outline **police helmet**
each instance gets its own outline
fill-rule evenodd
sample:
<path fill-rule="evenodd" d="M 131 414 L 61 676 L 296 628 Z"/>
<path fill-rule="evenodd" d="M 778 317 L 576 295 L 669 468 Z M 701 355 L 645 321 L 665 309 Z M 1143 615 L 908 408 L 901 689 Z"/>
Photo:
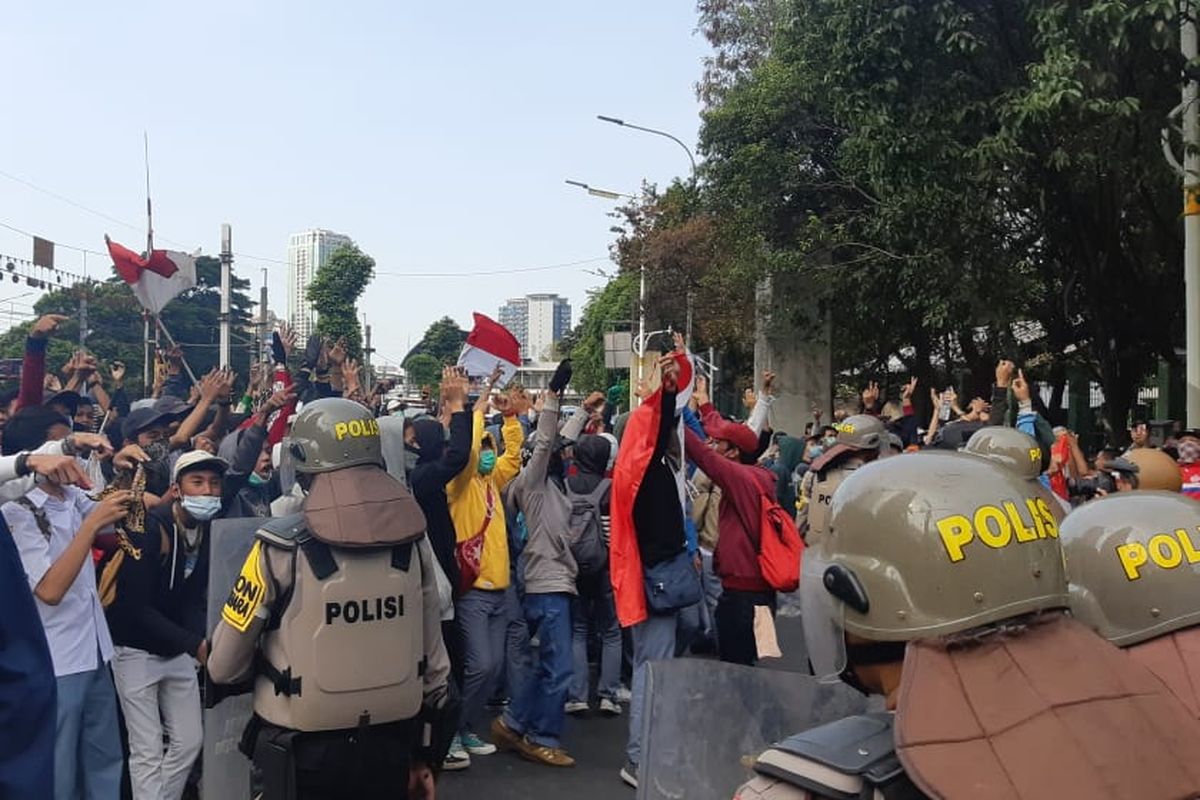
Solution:
<path fill-rule="evenodd" d="M 385 465 L 382 456 L 379 425 L 369 410 L 354 401 L 341 398 L 325 398 L 307 404 L 295 419 L 287 441 L 286 452 L 291 458 L 296 472 L 311 474 L 328 472 L 361 465 Z"/>
<path fill-rule="evenodd" d="M 878 449 L 886 442 L 887 430 L 883 422 L 877 417 L 863 414 L 849 417 L 841 423 L 836 425 L 837 433 L 836 444 L 854 450 L 865 450 Z"/>
<path fill-rule="evenodd" d="M 1123 458 L 1137 466 L 1138 488 L 1144 490 L 1159 490 L 1178 493 L 1182 488 L 1182 474 L 1177 462 L 1161 450 L 1149 448 L 1138 448 L 1126 453 Z"/>
<path fill-rule="evenodd" d="M 1200 504 L 1180 494 L 1162 491 L 1137 491 L 1117 494 L 1085 504 L 1069 514 L 1060 529 L 1070 587 L 1070 599 L 1072 614 L 1117 646 L 1129 646 L 1200 623 Z"/>
<path fill-rule="evenodd" d="M 1067 607 L 1068 595 L 1061 548 L 1057 538 L 1062 512 L 1038 487 L 1004 466 L 973 455 L 943 451 L 932 451 L 876 461 L 853 472 L 839 487 L 832 500 L 829 532 L 804 554 L 801 590 L 806 640 L 816 675 L 832 677 L 846 668 L 845 633 L 871 641 L 900 642 L 952 634 L 1032 612 Z"/>
<path fill-rule="evenodd" d="M 997 462 L 1029 480 L 1035 479 L 1042 473 L 1043 453 L 1037 440 L 1025 433 L 1014 428 L 993 426 L 980 429 L 972 435 L 963 451 Z"/>

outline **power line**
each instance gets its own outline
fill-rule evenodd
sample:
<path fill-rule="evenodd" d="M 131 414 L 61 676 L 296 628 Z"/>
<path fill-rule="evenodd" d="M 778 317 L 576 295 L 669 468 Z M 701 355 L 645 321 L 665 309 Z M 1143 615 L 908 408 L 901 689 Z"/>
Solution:
<path fill-rule="evenodd" d="M 547 271 L 585 265 L 610 260 L 607 255 L 593 258 L 533 267 L 484 269 L 463 271 L 427 271 L 409 272 L 380 271 L 375 274 L 391 277 L 428 278 L 459 277 L 478 277 Z M 99 211 L 0 169 L 0 176 L 20 184 L 105 220 L 139 231 L 142 227 Z M 288 261 L 244 253 L 234 252 L 235 258 L 287 266 Z M 63 244 L 61 246 L 84 253 L 108 257 L 107 253 L 69 245 Z M 0 221 L 0 226 L 32 238 L 34 234 Z M 159 240 L 184 248 L 188 246 L 166 237 L 158 236 Z"/>

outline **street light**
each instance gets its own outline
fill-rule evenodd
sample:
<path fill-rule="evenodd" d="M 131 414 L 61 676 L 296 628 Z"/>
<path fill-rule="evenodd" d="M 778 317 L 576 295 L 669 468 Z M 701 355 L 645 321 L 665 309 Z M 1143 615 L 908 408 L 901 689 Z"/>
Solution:
<path fill-rule="evenodd" d="M 631 195 L 593 187 L 588 184 L 570 179 L 566 179 L 564 183 L 584 189 L 589 195 L 615 201 L 623 198 L 633 200 L 637 198 Z"/>
<path fill-rule="evenodd" d="M 668 132 L 630 123 L 622 119 L 603 115 L 597 115 L 597 119 L 601 121 L 667 138 L 678 144 L 688 156 L 691 167 L 690 181 L 694 186 L 696 178 L 696 161 L 689 147 L 679 138 Z M 686 291 L 686 303 L 687 313 L 685 327 L 685 339 L 691 343 L 692 325 L 693 293 L 690 284 Z"/>
<path fill-rule="evenodd" d="M 642 126 L 637 125 L 618 118 L 601 115 L 597 115 L 597 119 L 613 124 L 665 137 L 677 143 L 687 153 L 691 166 L 692 179 L 694 180 L 696 169 L 696 163 L 693 155 L 690 149 L 681 139 L 667 132 Z"/>

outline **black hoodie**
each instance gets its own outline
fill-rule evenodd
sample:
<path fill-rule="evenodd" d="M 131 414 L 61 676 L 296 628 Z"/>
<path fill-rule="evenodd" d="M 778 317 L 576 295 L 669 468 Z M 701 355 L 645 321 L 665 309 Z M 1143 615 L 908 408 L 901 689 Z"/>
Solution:
<path fill-rule="evenodd" d="M 446 484 L 460 473 L 467 465 L 471 451 L 472 419 L 470 411 L 463 411 L 452 414 L 450 424 L 450 439 L 447 445 L 442 425 L 435 419 L 419 419 L 412 424 L 419 453 L 418 461 L 408 477 L 413 493 L 425 515 L 429 540 L 437 558 L 452 587 L 458 587 L 460 580 L 455 554 L 456 535 L 445 491 Z"/>

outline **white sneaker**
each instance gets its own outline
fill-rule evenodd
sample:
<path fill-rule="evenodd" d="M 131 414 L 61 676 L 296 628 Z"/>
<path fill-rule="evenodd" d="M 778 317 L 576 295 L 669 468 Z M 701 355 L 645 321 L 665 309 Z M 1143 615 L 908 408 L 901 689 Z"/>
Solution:
<path fill-rule="evenodd" d="M 443 763 L 443 771 L 455 771 L 464 770 L 470 767 L 471 763 L 470 757 L 462 744 L 460 737 L 456 736 L 452 741 L 451 746 Z"/>
<path fill-rule="evenodd" d="M 482 756 L 490 755 L 495 753 L 498 749 L 494 745 L 483 740 L 473 732 L 469 732 L 461 736 L 462 747 L 471 755 Z"/>
<path fill-rule="evenodd" d="M 599 710 L 603 715 L 611 717 L 621 716 L 622 712 L 622 708 L 619 704 L 608 698 L 602 698 L 599 705 Z"/>
<path fill-rule="evenodd" d="M 620 703 L 630 703 L 632 699 L 632 694 L 630 689 L 622 685 L 617 690 L 615 694 L 615 700 Z"/>
<path fill-rule="evenodd" d="M 588 703 L 579 701 L 570 701 L 565 704 L 564 710 L 566 714 L 575 715 L 584 714 L 590 712 L 590 707 Z"/>

